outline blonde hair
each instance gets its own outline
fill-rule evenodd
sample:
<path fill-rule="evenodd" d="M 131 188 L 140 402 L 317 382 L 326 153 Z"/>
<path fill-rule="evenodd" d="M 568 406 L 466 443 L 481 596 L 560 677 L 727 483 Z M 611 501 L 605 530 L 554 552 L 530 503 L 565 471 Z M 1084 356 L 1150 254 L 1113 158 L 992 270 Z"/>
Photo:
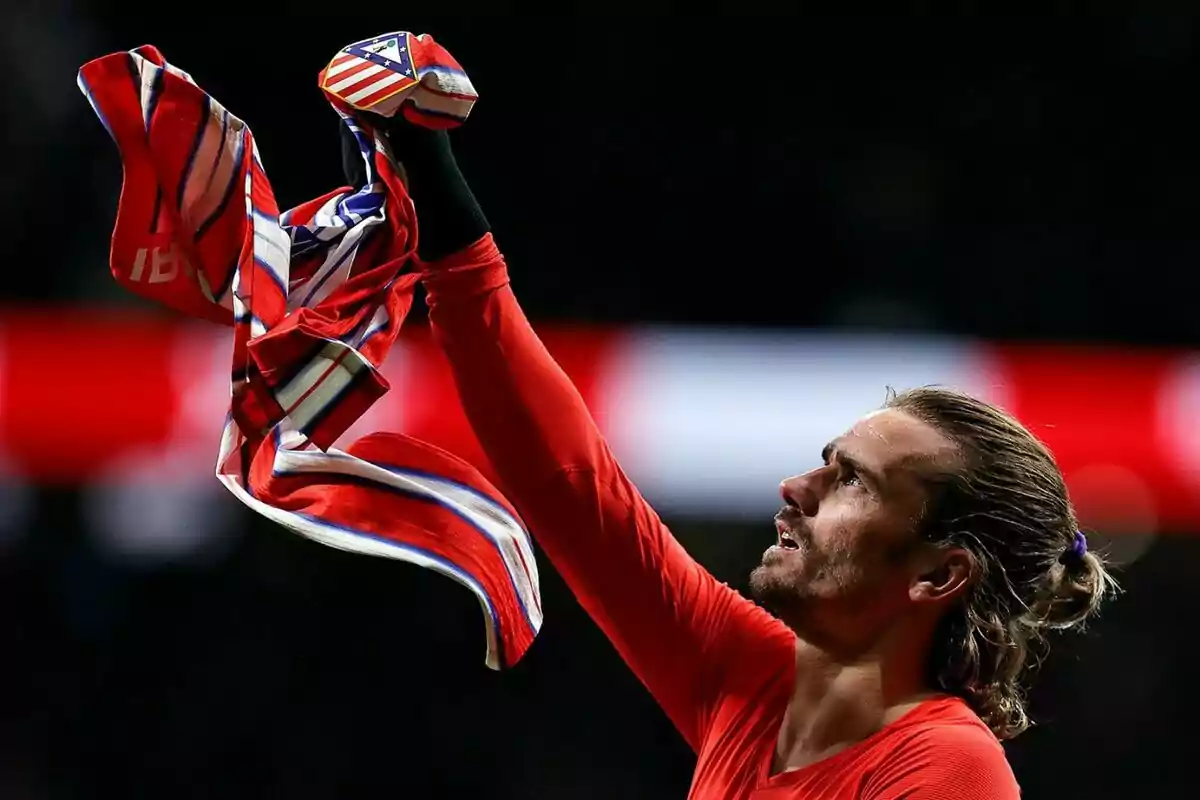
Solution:
<path fill-rule="evenodd" d="M 943 690 L 963 698 L 1000 739 L 1012 739 L 1031 725 L 1025 702 L 1028 675 L 1048 650 L 1048 631 L 1080 628 L 1118 588 L 1102 555 L 1085 550 L 1062 473 L 1047 447 L 1011 415 L 993 405 L 964 394 L 943 388 L 921 388 L 890 395 L 885 405 L 933 425 L 956 444 L 960 457 L 957 468 L 931 477 L 932 493 L 921 533 L 931 543 L 965 548 L 976 562 L 973 581 L 959 604 L 941 620 L 929 666 L 931 681 Z"/>

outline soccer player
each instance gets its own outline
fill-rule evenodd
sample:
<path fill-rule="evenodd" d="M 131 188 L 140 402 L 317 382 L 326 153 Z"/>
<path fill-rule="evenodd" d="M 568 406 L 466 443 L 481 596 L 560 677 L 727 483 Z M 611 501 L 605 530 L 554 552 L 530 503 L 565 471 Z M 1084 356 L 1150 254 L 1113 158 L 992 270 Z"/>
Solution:
<path fill-rule="evenodd" d="M 1000 743 L 1030 725 L 1023 701 L 1028 666 L 1049 630 L 1079 627 L 1115 587 L 1102 559 L 1086 549 L 1060 471 L 1048 450 L 1011 416 L 984 402 L 948 390 L 924 388 L 900 393 L 829 442 L 819 467 L 781 481 L 775 538 L 751 576 L 751 589 L 769 612 L 716 579 L 685 552 L 619 467 L 575 388 L 539 341 L 519 306 L 487 222 L 456 165 L 447 135 L 393 122 L 389 135 L 405 170 L 420 222 L 419 246 L 433 329 L 449 360 L 465 411 L 502 484 L 554 566 L 697 754 L 691 798 L 865 798 L 869 800 L 1009 800 L 1020 793 Z"/>

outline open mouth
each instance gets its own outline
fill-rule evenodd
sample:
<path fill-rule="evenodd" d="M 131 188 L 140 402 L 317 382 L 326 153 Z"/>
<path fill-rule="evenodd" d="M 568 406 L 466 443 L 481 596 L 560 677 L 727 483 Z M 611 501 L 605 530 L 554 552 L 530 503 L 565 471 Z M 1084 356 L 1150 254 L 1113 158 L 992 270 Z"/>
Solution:
<path fill-rule="evenodd" d="M 778 537 L 778 546 L 783 549 L 792 550 L 800 550 L 799 543 L 786 523 L 782 520 L 776 518 L 776 525 Z"/>

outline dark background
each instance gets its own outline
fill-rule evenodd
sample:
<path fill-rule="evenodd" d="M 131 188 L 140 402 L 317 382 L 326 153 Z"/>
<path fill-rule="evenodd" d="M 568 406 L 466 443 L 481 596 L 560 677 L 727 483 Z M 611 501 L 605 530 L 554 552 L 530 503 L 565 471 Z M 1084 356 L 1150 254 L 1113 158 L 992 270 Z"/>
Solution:
<path fill-rule="evenodd" d="M 133 305 L 109 278 L 104 259 L 121 174 L 114 148 L 73 84 L 84 60 L 151 42 L 252 127 L 282 207 L 340 184 L 336 118 L 321 99 L 314 76 L 342 44 L 399 27 L 435 35 L 468 69 L 482 98 L 456 139 L 461 161 L 511 263 L 524 306 L 536 322 L 653 323 L 927 331 L 993 339 L 1196 346 L 1198 132 L 1195 120 L 1197 20 L 1143 16 L 1008 18 L 897 16 L 882 18 L 439 17 L 292 5 L 271 16 L 243 17 L 238 6 L 135 8 L 58 0 L 14 12 L 0 39 L 7 161 L 0 187 L 8 262 L 0 298 L 12 308 L 54 303 Z M 476 601 L 447 581 L 403 565 L 343 554 L 293 537 L 219 499 L 234 532 L 203 556 L 171 563 L 115 560 L 93 533 L 87 487 L 35 487 L 32 506 L 0 553 L 0 798 L 189 797 L 684 797 L 691 754 L 542 560 L 547 628 L 524 662 L 508 675 L 485 670 Z M 1121 576 L 1127 592 L 1088 637 L 1059 647 L 1033 697 L 1038 727 L 1008 747 L 1027 798 L 1167 797 L 1194 793 L 1191 630 L 1200 602 L 1190 585 L 1200 566 L 1200 545 L 1187 534 L 1129 530 L 1146 548 Z M 724 580 L 741 584 L 767 529 L 715 520 L 677 524 L 677 535 Z"/>

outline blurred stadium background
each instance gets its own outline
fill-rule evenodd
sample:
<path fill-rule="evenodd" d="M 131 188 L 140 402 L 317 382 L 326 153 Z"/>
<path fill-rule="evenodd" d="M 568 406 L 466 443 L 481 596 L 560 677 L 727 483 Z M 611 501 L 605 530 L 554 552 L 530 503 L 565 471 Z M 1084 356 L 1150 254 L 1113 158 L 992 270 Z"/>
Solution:
<path fill-rule="evenodd" d="M 812 466 L 825 439 L 883 400 L 886 387 L 948 382 L 1009 406 L 1057 451 L 1088 528 L 1121 563 L 1126 593 L 1086 638 L 1059 646 L 1032 697 L 1039 726 L 1008 748 L 1028 798 L 1184 797 L 1194 792 L 1191 627 L 1200 609 L 1200 325 L 1197 321 L 1197 20 L 1130 15 L 1103 18 L 659 18 L 642 16 L 445 18 L 397 11 L 331 15 L 299 9 L 246 19 L 235 5 L 205 10 L 52 0 L 12 11 L 2 37 L 5 163 L 0 198 L 8 226 L 0 344 L 0 798 L 383 797 L 682 798 L 692 763 L 682 742 L 543 561 L 547 625 L 530 655 L 509 675 L 486 670 L 476 601 L 453 583 L 402 564 L 347 555 L 294 537 L 249 514 L 211 476 L 226 399 L 227 332 L 167 316 L 124 295 L 109 278 L 106 251 L 121 174 L 115 150 L 74 85 L 74 71 L 89 58 L 151 42 L 251 126 L 284 207 L 340 184 L 336 121 L 316 89 L 315 74 L 343 43 L 399 27 L 431 33 L 464 63 L 482 94 L 471 120 L 456 136 L 461 162 L 493 224 L 528 312 L 581 387 L 627 467 L 691 550 L 724 579 L 739 586 L 771 536 L 778 478 Z M 479 460 L 439 355 L 418 322 L 387 368 L 393 390 L 357 429 L 403 429 Z"/>

